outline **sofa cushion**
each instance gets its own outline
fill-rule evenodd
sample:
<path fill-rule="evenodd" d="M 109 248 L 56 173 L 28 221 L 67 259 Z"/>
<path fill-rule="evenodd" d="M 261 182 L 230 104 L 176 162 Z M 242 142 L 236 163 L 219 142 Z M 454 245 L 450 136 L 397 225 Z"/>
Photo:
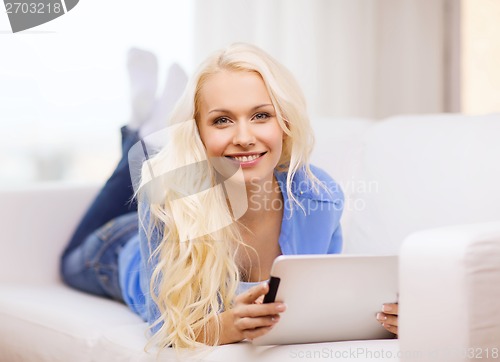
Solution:
<path fill-rule="evenodd" d="M 498 140 L 500 133 L 500 114 L 482 116 L 437 115 L 401 116 L 382 121 L 365 132 L 359 170 L 354 176 L 355 187 L 351 197 L 355 202 L 349 219 L 343 222 L 346 251 L 377 254 L 397 253 L 402 242 L 406 236 L 418 230 L 449 225 L 500 220 L 500 193 L 497 188 L 500 183 L 500 144 Z"/>
<path fill-rule="evenodd" d="M 156 360 L 156 350 L 145 353 L 147 325 L 123 305 L 117 302 L 79 292 L 62 285 L 13 285 L 1 284 L 0 289 L 0 353 L 3 360 L 11 362 L 22 361 L 78 362 L 82 361 L 130 361 L 136 362 Z M 368 361 L 372 358 L 362 358 L 387 353 L 397 357 L 399 345 L 398 340 L 375 340 L 373 341 L 355 341 L 298 345 L 256 347 L 247 342 L 223 346 L 207 350 L 202 356 L 204 361 L 281 361 L 303 359 L 309 361 L 323 361 L 326 355 L 344 356 L 343 361 Z M 166 349 L 160 355 L 160 360 L 174 361 L 174 350 Z M 184 355 L 183 360 L 195 360 L 200 356 Z"/>
<path fill-rule="evenodd" d="M 120 303 L 80 292 L 61 285 L 13 285 L 1 284 L 0 289 L 0 350 L 5 361 L 92 361 L 91 352 L 106 331 L 125 325 L 142 325 L 142 320 Z M 127 344 L 126 340 L 122 343 Z"/>

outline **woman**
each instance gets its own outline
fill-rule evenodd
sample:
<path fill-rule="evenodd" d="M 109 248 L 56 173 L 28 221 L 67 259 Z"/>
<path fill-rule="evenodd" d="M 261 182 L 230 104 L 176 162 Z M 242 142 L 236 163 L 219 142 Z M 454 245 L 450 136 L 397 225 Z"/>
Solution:
<path fill-rule="evenodd" d="M 281 65 L 260 49 L 246 44 L 234 44 L 210 57 L 201 65 L 170 117 L 170 140 L 156 155 L 144 162 L 140 184 L 135 188 L 139 205 L 139 219 L 133 204 L 126 202 L 132 199 L 132 190 L 126 155 L 138 140 L 137 133 L 122 128 L 124 157 L 76 232 L 62 258 L 62 275 L 68 284 L 77 288 L 123 301 L 134 311 L 150 323 L 154 342 L 161 347 L 193 347 L 200 343 L 213 345 L 231 343 L 264 335 L 277 323 L 286 306 L 282 303 L 262 304 L 273 260 L 280 254 L 324 254 L 341 252 L 342 238 L 340 223 L 343 195 L 337 184 L 323 171 L 308 164 L 313 138 L 302 93 L 291 74 Z M 393 304 L 376 316 L 388 330 L 397 334 L 397 305 Z M 142 150 L 145 143 L 139 143 L 135 150 Z"/>

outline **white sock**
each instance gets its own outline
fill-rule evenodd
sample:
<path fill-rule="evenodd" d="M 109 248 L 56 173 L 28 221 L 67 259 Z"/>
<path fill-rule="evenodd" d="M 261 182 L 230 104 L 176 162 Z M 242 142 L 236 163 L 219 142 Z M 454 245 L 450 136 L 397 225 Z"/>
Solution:
<path fill-rule="evenodd" d="M 132 130 L 137 130 L 151 117 L 154 105 L 158 82 L 158 64 L 156 56 L 152 53 L 148 51 L 136 48 L 131 48 L 128 53 L 127 58 L 127 66 L 130 84 L 131 106 L 131 116 L 127 126 Z"/>
<path fill-rule="evenodd" d="M 187 83 L 188 78 L 186 72 L 177 63 L 173 63 L 168 70 L 165 84 L 162 95 L 155 103 L 153 112 L 149 120 L 142 125 L 139 131 L 139 136 L 142 138 L 167 126 L 167 120 L 176 103 L 182 94 Z"/>

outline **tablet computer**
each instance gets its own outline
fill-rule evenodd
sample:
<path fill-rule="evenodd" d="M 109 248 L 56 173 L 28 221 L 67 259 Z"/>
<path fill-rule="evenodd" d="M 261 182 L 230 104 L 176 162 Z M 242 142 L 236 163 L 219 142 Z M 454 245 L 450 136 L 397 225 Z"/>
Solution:
<path fill-rule="evenodd" d="M 380 312 L 384 303 L 396 303 L 398 294 L 398 256 L 331 255 L 294 255 L 277 257 L 272 265 L 269 291 L 263 302 L 281 301 L 287 305 L 286 311 L 280 315 L 280 320 L 267 335 L 256 338 L 251 342 L 258 345 L 286 344 L 393 338 L 393 334 L 384 329 L 376 319 L 376 314 Z"/>

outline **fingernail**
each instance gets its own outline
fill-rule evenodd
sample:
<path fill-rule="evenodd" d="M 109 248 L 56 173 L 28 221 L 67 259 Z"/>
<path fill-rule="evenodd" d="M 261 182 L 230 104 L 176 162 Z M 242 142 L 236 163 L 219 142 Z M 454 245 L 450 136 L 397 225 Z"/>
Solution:
<path fill-rule="evenodd" d="M 377 318 L 379 320 L 386 320 L 387 318 L 386 316 L 381 313 L 377 313 L 376 319 Z"/>
<path fill-rule="evenodd" d="M 283 312 L 286 308 L 285 304 L 280 304 L 276 306 L 277 311 Z"/>
<path fill-rule="evenodd" d="M 387 305 L 383 305 L 382 307 L 382 311 L 384 312 L 388 312 L 392 310 L 392 309 L 391 307 Z"/>

